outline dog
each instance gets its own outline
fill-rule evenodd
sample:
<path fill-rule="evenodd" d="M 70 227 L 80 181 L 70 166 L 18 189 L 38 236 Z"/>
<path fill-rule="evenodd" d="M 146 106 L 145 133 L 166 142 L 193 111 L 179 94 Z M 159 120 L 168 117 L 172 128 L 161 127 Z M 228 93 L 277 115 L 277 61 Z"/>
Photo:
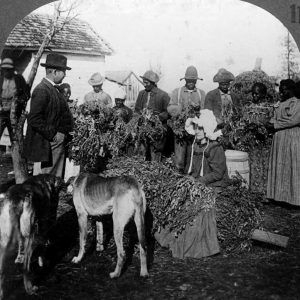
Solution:
<path fill-rule="evenodd" d="M 56 215 L 59 195 L 59 191 L 64 187 L 64 183 L 62 179 L 49 174 L 43 174 L 31 177 L 21 184 L 16 184 L 12 186 L 4 193 L 0 194 L 1 207 L 0 216 L 0 299 L 3 299 L 4 265 L 5 259 L 9 251 L 12 251 L 17 242 L 19 243 L 19 251 L 15 262 L 23 262 L 23 277 L 25 290 L 29 294 L 33 294 L 37 291 L 37 287 L 33 285 L 29 277 L 31 257 L 34 249 L 39 245 L 45 244 L 47 234 L 56 220 Z M 42 257 L 39 257 L 39 265 L 42 266 Z M 24 246 L 24 255 L 20 252 Z"/>
<path fill-rule="evenodd" d="M 84 255 L 87 233 L 87 226 L 88 216 L 98 216 L 112 214 L 114 233 L 114 237 L 117 248 L 117 263 L 114 272 L 110 272 L 110 278 L 115 278 L 120 276 L 125 258 L 125 254 L 123 246 L 123 237 L 124 229 L 129 220 L 133 218 L 136 225 L 139 242 L 141 267 L 140 272 L 140 276 L 148 276 L 146 253 L 145 224 L 144 218 L 146 207 L 146 201 L 144 191 L 135 178 L 130 176 L 110 177 L 102 177 L 98 175 L 89 173 L 81 173 L 74 179 L 71 189 L 69 185 L 68 191 L 73 190 L 73 201 L 78 217 L 80 246 L 78 255 L 72 259 L 72 263 L 79 263 L 82 259 Z M 101 231 L 99 235 L 99 226 L 97 229 L 97 238 L 102 235 Z"/>

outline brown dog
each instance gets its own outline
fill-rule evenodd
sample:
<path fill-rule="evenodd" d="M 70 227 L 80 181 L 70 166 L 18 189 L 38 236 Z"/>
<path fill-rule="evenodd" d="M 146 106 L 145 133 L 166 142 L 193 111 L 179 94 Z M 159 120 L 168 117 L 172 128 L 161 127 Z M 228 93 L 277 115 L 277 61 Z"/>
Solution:
<path fill-rule="evenodd" d="M 43 243 L 49 229 L 53 226 L 56 219 L 56 214 L 58 202 L 58 194 L 60 189 L 63 185 L 62 179 L 56 177 L 48 174 L 44 174 L 31 177 L 22 184 L 17 184 L 10 187 L 5 194 L 0 194 L 1 207 L 0 218 L 0 300 L 3 296 L 3 282 L 4 280 L 3 267 L 8 251 L 12 250 L 16 243 L 19 242 L 19 250 L 21 249 L 20 245 L 24 245 L 24 260 L 19 251 L 16 262 L 21 262 L 23 259 L 23 272 L 24 284 L 27 294 L 33 294 L 38 288 L 33 286 L 29 277 L 30 265 L 31 257 L 34 249 L 39 243 Z"/>
<path fill-rule="evenodd" d="M 119 277 L 125 260 L 125 255 L 123 245 L 123 239 L 124 227 L 133 216 L 136 225 L 138 237 L 140 245 L 140 257 L 141 265 L 140 276 L 148 276 L 146 256 L 145 235 L 145 225 L 144 216 L 146 208 L 146 201 L 144 193 L 141 187 L 135 178 L 129 176 L 113 177 L 103 177 L 93 174 L 85 174 L 81 173 L 75 178 L 73 184 L 73 200 L 78 218 L 80 238 L 80 247 L 78 255 L 73 258 L 72 262 L 76 263 L 80 262 L 83 257 L 85 250 L 87 231 L 87 224 L 88 216 L 97 216 L 111 214 L 112 212 L 114 231 L 114 237 L 117 248 L 117 255 L 118 255 L 116 267 L 114 272 L 110 273 L 111 278 Z"/>

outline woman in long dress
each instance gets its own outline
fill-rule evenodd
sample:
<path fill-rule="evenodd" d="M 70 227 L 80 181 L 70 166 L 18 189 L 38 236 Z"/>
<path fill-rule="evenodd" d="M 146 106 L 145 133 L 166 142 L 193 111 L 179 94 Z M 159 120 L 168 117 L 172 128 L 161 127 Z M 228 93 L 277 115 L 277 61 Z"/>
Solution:
<path fill-rule="evenodd" d="M 277 201 L 285 202 L 294 205 L 300 206 L 300 121 L 300 100 L 295 97 L 295 84 L 292 80 L 288 79 L 280 81 L 279 93 L 280 91 L 281 101 L 278 107 L 275 109 L 274 116 L 271 121 L 275 129 L 270 156 L 268 173 L 267 198 Z"/>
<path fill-rule="evenodd" d="M 188 157 L 186 173 L 206 185 L 214 188 L 216 192 L 220 191 L 223 187 L 227 185 L 229 179 L 226 164 L 226 160 L 224 151 L 222 147 L 216 140 L 220 132 L 213 132 L 217 125 L 216 119 L 211 110 L 202 110 L 199 119 L 196 118 L 187 120 L 186 129 L 190 134 L 194 135 L 194 143 L 188 149 Z M 173 257 L 182 259 L 187 257 L 194 258 L 200 258 L 210 256 L 219 253 L 220 249 L 217 237 L 216 214 L 215 209 L 213 208 L 208 211 L 201 211 L 194 220 L 192 224 L 188 224 L 183 232 L 176 237 L 167 227 L 160 232 L 155 234 L 155 237 L 161 246 L 168 247 L 171 251 Z"/>

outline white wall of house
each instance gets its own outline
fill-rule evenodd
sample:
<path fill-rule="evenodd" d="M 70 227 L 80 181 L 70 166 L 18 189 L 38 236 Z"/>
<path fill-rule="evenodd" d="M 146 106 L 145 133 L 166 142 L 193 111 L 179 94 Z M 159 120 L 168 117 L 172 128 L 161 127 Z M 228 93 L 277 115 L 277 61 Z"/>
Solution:
<path fill-rule="evenodd" d="M 71 84 L 72 99 L 78 99 L 79 103 L 81 103 L 85 94 L 92 90 L 92 87 L 87 83 L 92 74 L 96 72 L 100 72 L 104 76 L 106 70 L 105 67 L 105 56 L 96 56 L 80 55 L 65 53 L 60 53 L 66 56 L 68 60 L 67 65 L 72 68 L 71 70 L 66 72 L 66 76 L 64 82 Z M 42 79 L 45 75 L 45 70 L 43 67 L 39 66 L 33 86 L 33 89 Z M 33 63 L 33 58 L 23 73 L 25 80 L 28 76 Z M 46 56 L 48 54 L 44 54 L 41 60 L 41 63 L 45 62 Z"/>

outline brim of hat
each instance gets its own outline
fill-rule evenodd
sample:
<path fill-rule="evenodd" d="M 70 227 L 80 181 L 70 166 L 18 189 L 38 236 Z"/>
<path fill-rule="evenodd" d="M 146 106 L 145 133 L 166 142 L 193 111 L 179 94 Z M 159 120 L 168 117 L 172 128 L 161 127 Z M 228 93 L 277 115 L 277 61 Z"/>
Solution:
<path fill-rule="evenodd" d="M 144 81 L 145 80 L 149 81 L 153 83 L 157 83 L 159 81 L 156 81 L 156 82 L 149 79 L 143 76 L 140 76 L 140 79 L 141 77 Z"/>
<path fill-rule="evenodd" d="M 184 79 L 196 79 L 194 78 L 188 78 L 184 77 L 180 79 L 180 81 Z M 202 81 L 204 79 L 197 77 L 196 80 L 201 80 Z"/>
<path fill-rule="evenodd" d="M 103 84 L 104 80 L 104 78 L 102 81 L 96 82 L 89 80 L 88 79 L 88 83 L 92 86 L 95 86 Z"/>
<path fill-rule="evenodd" d="M 63 67 L 55 65 L 43 63 L 39 64 L 43 67 L 55 68 L 58 69 L 67 70 L 71 70 L 71 68 L 67 66 L 65 67 Z"/>
<path fill-rule="evenodd" d="M 224 79 L 226 80 L 222 79 L 223 80 L 219 79 L 214 79 L 213 82 L 222 83 L 229 83 L 233 81 L 235 80 L 233 79 Z"/>
<path fill-rule="evenodd" d="M 4 65 L 0 65 L 1 68 L 4 69 L 14 69 L 14 66 L 13 66 L 9 64 L 2 64 Z"/>

